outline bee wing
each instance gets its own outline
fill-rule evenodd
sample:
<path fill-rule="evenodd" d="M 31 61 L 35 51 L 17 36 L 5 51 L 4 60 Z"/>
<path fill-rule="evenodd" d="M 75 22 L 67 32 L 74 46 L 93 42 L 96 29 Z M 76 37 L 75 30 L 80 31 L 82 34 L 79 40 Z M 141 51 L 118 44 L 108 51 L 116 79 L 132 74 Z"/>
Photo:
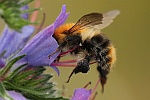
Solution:
<path fill-rule="evenodd" d="M 91 35 L 97 32 L 97 31 L 100 32 L 101 30 L 102 29 L 106 27 L 112 23 L 114 18 L 118 15 L 119 15 L 120 11 L 118 10 L 111 10 L 113 11 L 109 11 L 104 13 L 92 13 L 85 15 L 79 19 L 75 25 L 68 31 L 68 33 L 72 33 L 79 30 L 86 29 L 88 30 L 84 33 L 82 34 L 85 35 L 86 35 L 86 37 L 90 35 L 91 33 Z"/>
<path fill-rule="evenodd" d="M 113 21 L 113 19 L 117 17 L 118 14 L 119 16 L 120 12 L 119 10 L 111 10 L 113 11 L 109 11 L 102 14 L 103 16 L 103 18 L 101 22 L 103 23 L 100 24 L 92 27 L 98 27 L 96 28 L 100 30 L 110 25 Z"/>
<path fill-rule="evenodd" d="M 101 22 L 103 18 L 103 15 L 100 13 L 91 13 L 86 15 L 85 15 L 79 19 L 75 25 L 69 30 L 68 29 L 68 33 L 72 33 L 76 31 L 81 30 L 88 27 L 96 25 L 103 23 Z"/>

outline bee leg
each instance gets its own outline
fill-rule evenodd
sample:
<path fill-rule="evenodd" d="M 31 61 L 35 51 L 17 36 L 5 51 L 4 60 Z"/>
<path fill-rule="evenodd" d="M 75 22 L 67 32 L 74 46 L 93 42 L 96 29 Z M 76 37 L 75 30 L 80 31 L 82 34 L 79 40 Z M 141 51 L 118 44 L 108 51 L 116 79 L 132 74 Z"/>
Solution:
<path fill-rule="evenodd" d="M 89 61 L 85 60 L 87 59 L 83 59 L 77 63 L 77 66 L 74 70 L 75 74 L 80 73 L 78 72 L 87 73 L 88 72 L 90 68 L 89 65 Z"/>
<path fill-rule="evenodd" d="M 105 49 L 102 50 L 97 52 L 97 56 L 98 55 L 96 59 L 98 64 L 98 65 L 97 69 L 100 74 L 100 80 L 102 87 L 102 92 L 104 92 L 104 85 L 106 84 L 107 78 L 107 74 L 109 73 L 111 64 L 109 64 L 109 63 L 111 59 L 108 55 L 107 57 L 108 53 L 109 50 Z"/>
<path fill-rule="evenodd" d="M 110 71 L 103 66 L 102 67 L 100 63 L 99 62 L 97 69 L 100 74 L 100 80 L 102 87 L 102 92 L 104 92 L 104 86 L 106 83 L 107 79 L 107 75 L 109 72 Z M 106 64 L 105 66 L 107 66 L 107 67 L 111 65 Z"/>
<path fill-rule="evenodd" d="M 74 73 L 74 69 L 69 76 L 67 81 L 65 82 L 68 83 L 69 83 L 71 77 Z"/>
<path fill-rule="evenodd" d="M 89 64 L 91 56 L 89 55 L 87 56 L 83 59 L 78 62 L 77 65 L 73 70 L 68 79 L 66 83 L 68 83 L 70 80 L 71 76 L 75 73 L 76 74 L 80 72 L 85 73 L 87 73 L 89 70 L 90 69 Z"/>

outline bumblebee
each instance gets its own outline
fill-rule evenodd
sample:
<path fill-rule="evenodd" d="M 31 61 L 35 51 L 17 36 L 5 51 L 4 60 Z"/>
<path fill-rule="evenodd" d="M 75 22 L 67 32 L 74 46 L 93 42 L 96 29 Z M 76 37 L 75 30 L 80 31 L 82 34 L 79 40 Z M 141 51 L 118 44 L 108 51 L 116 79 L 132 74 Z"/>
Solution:
<path fill-rule="evenodd" d="M 53 36 L 57 41 L 59 45 L 58 49 L 53 54 L 59 51 L 64 52 L 70 51 L 70 54 L 73 55 L 80 57 L 80 58 L 77 63 L 77 65 L 73 70 L 69 77 L 68 81 L 67 81 L 68 83 L 70 79 L 73 73 L 77 74 L 78 72 L 86 73 L 89 71 L 90 67 L 90 63 L 94 61 L 95 62 L 97 63 L 97 69 L 99 73 L 100 80 L 102 87 L 102 92 L 104 89 L 104 85 L 106 82 L 107 78 L 107 74 L 109 73 L 112 66 L 115 63 L 116 59 L 116 54 L 115 49 L 109 38 L 104 35 L 101 31 L 102 29 L 106 27 L 112 23 L 114 18 L 120 13 L 118 10 L 113 10 L 108 12 L 102 13 L 92 13 L 85 15 L 79 19 L 76 23 L 69 23 L 58 27 L 55 31 Z"/>

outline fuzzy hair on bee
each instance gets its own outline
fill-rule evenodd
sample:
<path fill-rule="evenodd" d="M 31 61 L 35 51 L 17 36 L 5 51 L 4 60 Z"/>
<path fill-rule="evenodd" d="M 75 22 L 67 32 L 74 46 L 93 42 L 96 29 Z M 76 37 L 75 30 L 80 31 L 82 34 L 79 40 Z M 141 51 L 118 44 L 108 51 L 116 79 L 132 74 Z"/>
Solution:
<path fill-rule="evenodd" d="M 57 41 L 59 45 L 58 49 L 53 54 L 59 51 L 64 52 L 70 51 L 70 53 L 71 55 L 82 56 L 82 59 L 79 59 L 77 63 L 77 65 L 73 70 L 69 77 L 68 81 L 67 81 L 68 83 L 71 77 L 74 73 L 76 74 L 80 72 L 85 73 L 86 73 L 89 71 L 90 67 L 90 63 L 94 61 L 97 63 L 97 70 L 98 70 L 101 83 L 102 87 L 102 91 L 104 91 L 104 84 L 105 84 L 107 80 L 107 76 L 113 64 L 115 63 L 116 59 L 116 54 L 115 49 L 112 43 L 109 38 L 102 33 L 101 30 L 108 26 L 112 23 L 114 18 L 121 13 L 117 10 L 114 10 L 110 11 L 102 13 L 93 13 L 87 14 L 82 17 L 75 23 L 69 23 L 59 26 L 55 31 L 53 36 Z"/>

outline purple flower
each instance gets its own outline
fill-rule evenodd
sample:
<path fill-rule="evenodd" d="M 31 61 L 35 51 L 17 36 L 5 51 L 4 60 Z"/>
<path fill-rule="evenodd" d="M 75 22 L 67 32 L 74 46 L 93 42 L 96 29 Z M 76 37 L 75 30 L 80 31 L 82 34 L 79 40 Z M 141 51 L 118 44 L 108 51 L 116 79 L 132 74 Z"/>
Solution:
<path fill-rule="evenodd" d="M 34 27 L 32 26 L 27 25 L 29 26 L 25 26 L 21 29 L 21 33 L 18 32 L 10 29 L 8 26 L 5 26 L 5 27 L 0 38 L 0 67 L 4 67 L 6 61 L 5 60 L 13 54 L 20 50 L 26 43 L 34 31 Z M 22 14 L 22 17 L 26 19 L 27 19 L 28 14 Z M 28 8 L 29 7 L 25 6 L 21 8 L 24 9 L 24 10 Z"/>
<path fill-rule="evenodd" d="M 51 56 L 49 60 L 48 55 L 52 54 L 58 47 L 57 41 L 52 37 L 53 34 L 55 29 L 59 26 L 64 23 L 67 18 L 69 14 L 70 13 L 66 13 L 66 7 L 64 4 L 62 7 L 62 10 L 60 14 L 57 18 L 55 22 L 51 25 L 48 26 L 42 30 L 31 39 L 22 49 L 19 53 L 18 55 L 26 54 L 28 56 L 26 56 L 22 59 L 20 61 L 21 64 L 26 63 L 28 63 L 28 65 L 33 67 L 44 66 L 50 66 L 50 65 L 56 58 L 59 54 L 60 53 L 57 53 Z M 52 67 L 59 75 L 59 70 L 55 67 L 54 66 Z"/>
<path fill-rule="evenodd" d="M 12 100 L 26 100 L 26 98 L 22 96 L 23 95 L 14 91 L 7 91 L 8 95 L 12 98 L 14 99 Z M 1 98 L 0 98 L 0 100 L 5 100 Z"/>
<path fill-rule="evenodd" d="M 51 25 L 48 26 L 42 30 L 37 34 L 27 43 L 27 41 L 33 32 L 34 31 L 34 27 L 32 26 L 26 26 L 21 29 L 22 33 L 19 33 L 10 29 L 6 26 L 2 34 L 2 37 L 0 37 L 0 55 L 2 55 L 0 58 L 0 66 L 2 67 L 4 66 L 6 61 L 5 60 L 13 54 L 18 51 L 20 52 L 16 55 L 15 56 L 15 57 L 19 55 L 26 54 L 26 56 L 18 62 L 17 62 L 16 66 L 13 66 L 13 69 L 16 69 L 16 67 L 22 64 L 27 63 L 28 63 L 28 66 L 33 67 L 46 66 L 50 66 L 50 65 L 56 58 L 59 54 L 59 52 L 51 56 L 49 60 L 48 55 L 52 54 L 58 47 L 57 41 L 52 37 L 53 34 L 55 29 L 59 26 L 63 24 L 67 18 L 69 14 L 70 13 L 66 13 L 66 7 L 64 4 L 62 7 L 62 10 L 60 14 L 57 18 L 55 22 Z M 59 76 L 59 71 L 56 66 L 51 66 L 58 74 Z M 28 18 L 28 14 L 23 14 L 22 17 L 26 19 Z M 21 8 L 24 9 L 28 9 L 28 6 L 25 6 Z M 20 49 L 22 51 L 19 51 Z"/>
<path fill-rule="evenodd" d="M 4 67 L 5 65 L 5 60 L 1 58 L 0 61 L 0 68 Z"/>
<path fill-rule="evenodd" d="M 32 26 L 24 26 L 21 31 L 23 33 L 19 33 L 15 31 L 10 29 L 6 26 L 0 38 L 0 67 L 4 67 L 5 65 L 6 59 L 9 59 L 10 60 L 16 57 L 21 55 L 26 54 L 26 56 L 13 65 L 13 69 L 15 69 L 20 65 L 27 63 L 29 64 L 25 67 L 37 67 L 46 66 L 50 66 L 52 62 L 56 59 L 59 54 L 59 52 L 53 55 L 49 58 L 48 56 L 54 52 L 58 47 L 57 41 L 52 37 L 54 30 L 65 22 L 69 14 L 70 13 L 66 13 L 66 6 L 64 5 L 63 4 L 62 9 L 60 14 L 57 18 L 53 24 L 48 26 L 35 35 L 29 42 L 27 42 L 29 38 L 34 31 L 34 27 Z M 14 91 L 8 91 L 8 94 L 15 100 L 26 100 L 22 95 Z M 59 74 L 59 70 L 54 66 L 51 67 Z M 29 16 L 27 15 L 22 15 L 23 18 L 27 18 Z M 8 58 L 12 55 L 14 55 L 10 58 Z M 29 7 L 25 7 L 23 8 L 27 8 Z M 0 100 L 2 100 L 1 97 Z"/>
<path fill-rule="evenodd" d="M 6 51 L 3 56 L 5 59 L 7 58 L 11 55 L 15 53 L 15 52 L 23 47 L 31 35 L 34 31 L 34 27 L 32 26 L 24 26 L 22 29 L 22 33 L 17 33 L 19 32 L 10 29 L 6 26 L 2 34 L 2 36 L 0 42 L 1 46 L 0 44 L 0 53 L 4 52 L 5 51 Z"/>
<path fill-rule="evenodd" d="M 92 89 L 88 90 L 84 88 L 79 88 L 75 90 L 74 93 L 74 94 L 71 100 L 89 100 L 89 96 L 91 95 L 92 90 L 90 90 Z"/>
<path fill-rule="evenodd" d="M 98 93 L 94 91 L 96 90 L 96 89 L 98 85 L 100 82 L 100 81 L 99 79 L 93 89 L 87 90 L 86 87 L 90 84 L 92 83 L 90 82 L 83 87 L 85 88 L 79 88 L 75 89 L 73 97 L 72 96 L 71 100 L 94 100 L 97 94 Z M 94 92 L 95 92 L 95 94 L 91 99 L 91 95 L 92 96 Z"/>

